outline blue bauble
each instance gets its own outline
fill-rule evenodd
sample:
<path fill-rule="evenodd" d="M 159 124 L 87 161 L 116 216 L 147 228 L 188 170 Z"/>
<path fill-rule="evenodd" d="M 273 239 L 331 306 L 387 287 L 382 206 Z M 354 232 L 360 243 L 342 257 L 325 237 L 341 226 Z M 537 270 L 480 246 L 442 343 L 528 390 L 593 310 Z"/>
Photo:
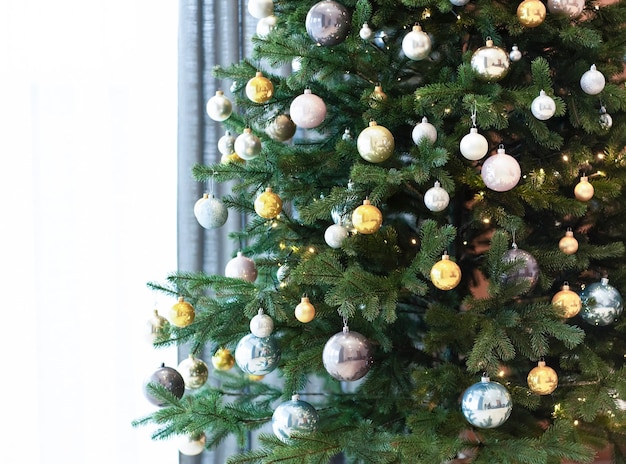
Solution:
<path fill-rule="evenodd" d="M 608 282 L 608 278 L 602 278 L 600 282 L 593 283 L 587 286 L 581 291 L 580 296 L 582 304 L 582 308 L 580 313 L 582 317 L 587 323 L 598 326 L 605 326 L 615 322 L 623 310 L 623 301 L 619 292 L 612 286 Z"/>
<path fill-rule="evenodd" d="M 292 399 L 279 405 L 274 412 L 272 418 L 272 426 L 274 434 L 282 441 L 287 442 L 294 432 L 304 434 L 314 432 L 317 428 L 319 417 L 315 408 L 307 402 L 300 400 L 298 394 L 292 396 Z"/>
<path fill-rule="evenodd" d="M 235 360 L 240 369 L 248 374 L 255 375 L 265 375 L 270 373 L 277 367 L 280 360 L 281 354 L 277 341 L 271 336 L 264 338 L 257 337 L 252 334 L 248 334 L 241 339 L 237 345 L 235 351 Z"/>
<path fill-rule="evenodd" d="M 462 400 L 462 412 L 469 423 L 480 428 L 496 428 L 503 424 L 510 416 L 512 409 L 512 402 L 510 394 L 504 386 L 496 382 L 490 381 L 489 377 L 483 376 L 480 382 L 476 383 L 465 390 Z"/>

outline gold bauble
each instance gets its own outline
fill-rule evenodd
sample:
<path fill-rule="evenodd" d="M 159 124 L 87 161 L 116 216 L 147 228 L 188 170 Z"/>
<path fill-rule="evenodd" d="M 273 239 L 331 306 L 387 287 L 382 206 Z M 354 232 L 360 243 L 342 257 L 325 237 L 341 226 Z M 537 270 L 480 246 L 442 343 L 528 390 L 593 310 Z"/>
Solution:
<path fill-rule="evenodd" d="M 563 238 L 559 242 L 559 248 L 564 254 L 571 255 L 577 252 L 579 246 L 578 241 L 574 238 L 572 230 L 568 230 Z"/>
<path fill-rule="evenodd" d="M 357 149 L 361 157 L 367 161 L 374 163 L 379 163 L 385 161 L 393 154 L 395 147 L 395 140 L 391 132 L 383 126 L 379 126 L 375 121 L 370 121 L 369 126 L 360 133 L 357 139 Z"/>
<path fill-rule="evenodd" d="M 592 198 L 594 194 L 594 188 L 592 184 L 588 180 L 588 176 L 582 176 L 579 183 L 575 186 L 574 190 L 574 194 L 577 200 L 586 202 Z"/>
<path fill-rule="evenodd" d="M 185 381 L 185 387 L 188 389 L 197 389 L 203 386 L 209 378 L 209 370 L 207 365 L 203 360 L 196 357 L 192 354 L 189 354 L 188 358 L 182 361 L 178 364 L 177 369 Z"/>
<path fill-rule="evenodd" d="M 369 97 L 369 103 L 372 108 L 380 108 L 383 103 L 388 99 L 387 95 L 382 89 L 382 85 L 376 85 L 373 92 Z"/>
<path fill-rule="evenodd" d="M 274 87 L 271 81 L 265 77 L 261 72 L 256 72 L 256 76 L 248 81 L 245 90 L 247 97 L 252 101 L 256 103 L 265 103 L 270 100 L 274 93 Z"/>
<path fill-rule="evenodd" d="M 267 187 L 265 191 L 256 198 L 254 205 L 255 210 L 259 216 L 268 219 L 275 218 L 282 210 L 282 200 L 277 194 L 273 192 L 271 188 Z"/>
<path fill-rule="evenodd" d="M 372 205 L 368 199 L 365 199 L 362 204 L 355 209 L 352 214 L 352 223 L 355 230 L 360 233 L 365 234 L 372 234 L 378 231 L 382 224 L 382 213 L 376 206 Z"/>
<path fill-rule="evenodd" d="M 556 373 L 553 369 L 546 365 L 544 361 L 539 361 L 537 366 L 530 371 L 527 378 L 527 382 L 530 389 L 535 393 L 542 395 L 547 395 L 553 392 L 557 388 L 558 382 L 558 377 Z"/>
<path fill-rule="evenodd" d="M 308 297 L 303 296 L 300 303 L 295 307 L 295 316 L 298 321 L 305 323 L 307 323 L 313 320 L 315 315 L 315 307 L 310 302 Z"/>
<path fill-rule="evenodd" d="M 235 364 L 235 359 L 231 352 L 225 348 L 219 348 L 216 352 L 212 357 L 212 364 L 214 368 L 221 371 L 225 371 L 231 369 Z"/>
<path fill-rule="evenodd" d="M 431 280 L 436 287 L 442 290 L 450 290 L 456 287 L 460 283 L 461 277 L 461 271 L 458 265 L 449 259 L 449 255 L 444 254 L 441 260 L 434 264 L 430 272 L 430 276 Z"/>
<path fill-rule="evenodd" d="M 539 26 L 546 19 L 546 6 L 539 0 L 525 0 L 518 6 L 517 13 L 518 19 L 522 25 L 531 28 Z"/>
<path fill-rule="evenodd" d="M 262 380 L 265 376 L 266 375 L 248 374 L 248 378 L 252 381 L 258 381 Z"/>
<path fill-rule="evenodd" d="M 170 311 L 170 322 L 174 325 L 178 327 L 185 327 L 189 325 L 194 321 L 195 315 L 195 311 L 193 306 L 189 303 L 185 301 L 183 297 L 179 297 L 177 303 L 173 305 Z"/>
<path fill-rule="evenodd" d="M 582 307 L 582 302 L 580 296 L 575 292 L 570 289 L 569 285 L 564 284 L 561 290 L 554 295 L 551 301 L 553 305 L 557 307 L 563 318 L 571 318 L 577 315 L 580 311 Z"/>
<path fill-rule="evenodd" d="M 244 163 L 245 161 L 234 152 L 228 155 L 222 155 L 220 160 L 221 164 L 238 163 Z"/>

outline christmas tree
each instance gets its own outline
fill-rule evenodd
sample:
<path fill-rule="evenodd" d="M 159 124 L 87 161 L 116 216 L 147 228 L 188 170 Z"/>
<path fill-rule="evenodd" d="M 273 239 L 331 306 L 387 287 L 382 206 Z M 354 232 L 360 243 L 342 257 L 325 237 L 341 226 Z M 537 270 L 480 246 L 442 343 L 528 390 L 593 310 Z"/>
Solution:
<path fill-rule="evenodd" d="M 626 179 L 626 91 L 623 73 L 626 44 L 626 4 L 575 0 L 500 0 L 290 0 L 249 0 L 247 13 L 259 20 L 252 57 L 212 70 L 224 88 L 206 102 L 209 117 L 225 131 L 218 147 L 222 162 L 194 167 L 195 180 L 210 185 L 229 182 L 233 190 L 218 199 L 211 190 L 192 207 L 201 225 L 217 234 L 229 211 L 246 216 L 244 228 L 230 237 L 240 248 L 221 275 L 179 271 L 149 286 L 172 297 L 172 313 L 155 324 L 155 346 L 188 345 L 192 354 L 176 368 L 163 367 L 145 385 L 146 394 L 159 408 L 136 424 L 159 424 L 154 438 L 187 435 L 199 452 L 233 435 L 243 444 L 251 431 L 272 425 L 251 448 L 229 458 L 228 463 L 324 463 L 338 458 L 347 463 L 589 463 L 608 445 L 615 463 L 626 463 L 626 327 L 621 295 L 625 290 L 626 203 L 621 200 Z M 193 356 L 204 348 L 215 354 L 209 363 Z M 263 381 L 270 372 L 281 380 L 278 384 Z M 318 391 L 302 393 L 315 378 Z"/>

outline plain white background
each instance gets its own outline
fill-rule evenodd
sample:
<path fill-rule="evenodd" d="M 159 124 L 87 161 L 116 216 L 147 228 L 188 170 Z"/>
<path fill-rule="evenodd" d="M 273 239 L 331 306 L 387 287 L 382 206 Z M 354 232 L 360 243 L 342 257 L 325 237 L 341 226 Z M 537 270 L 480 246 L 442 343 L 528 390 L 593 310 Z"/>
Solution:
<path fill-rule="evenodd" d="M 143 396 L 142 381 L 164 361 L 169 366 L 176 362 L 175 348 L 155 351 L 147 340 L 153 308 L 165 313 L 175 302 L 147 290 L 146 281 L 162 281 L 176 266 L 176 158 L 177 2 L 169 0 L 0 0 L 0 263 L 1 273 L 0 388 L 3 431 L 0 460 L 4 464 L 85 464 L 176 463 L 176 443 L 150 441 L 151 428 L 131 428 L 131 421 L 154 409 Z"/>

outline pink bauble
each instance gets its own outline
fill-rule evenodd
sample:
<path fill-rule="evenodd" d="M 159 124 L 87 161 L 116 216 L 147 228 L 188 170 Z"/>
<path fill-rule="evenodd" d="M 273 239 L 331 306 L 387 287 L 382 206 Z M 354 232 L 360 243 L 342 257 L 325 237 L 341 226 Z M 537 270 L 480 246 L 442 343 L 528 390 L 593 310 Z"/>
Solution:
<path fill-rule="evenodd" d="M 483 163 L 481 171 L 481 176 L 486 186 L 490 189 L 499 192 L 504 192 L 510 190 L 516 186 L 520 179 L 521 175 L 521 169 L 518 162 L 511 156 L 505 153 L 505 151 L 502 147 L 497 150 L 497 154 L 491 156 Z"/>
<path fill-rule="evenodd" d="M 309 129 L 319 126 L 325 119 L 327 111 L 324 101 L 318 96 L 312 93 L 310 89 L 305 89 L 304 93 L 293 100 L 290 106 L 290 115 L 293 122 L 299 127 Z"/>
<path fill-rule="evenodd" d="M 236 257 L 232 259 L 226 264 L 225 271 L 225 277 L 239 278 L 249 282 L 254 282 L 257 277 L 257 270 L 254 261 L 244 256 L 242 252 L 238 252 Z"/>

